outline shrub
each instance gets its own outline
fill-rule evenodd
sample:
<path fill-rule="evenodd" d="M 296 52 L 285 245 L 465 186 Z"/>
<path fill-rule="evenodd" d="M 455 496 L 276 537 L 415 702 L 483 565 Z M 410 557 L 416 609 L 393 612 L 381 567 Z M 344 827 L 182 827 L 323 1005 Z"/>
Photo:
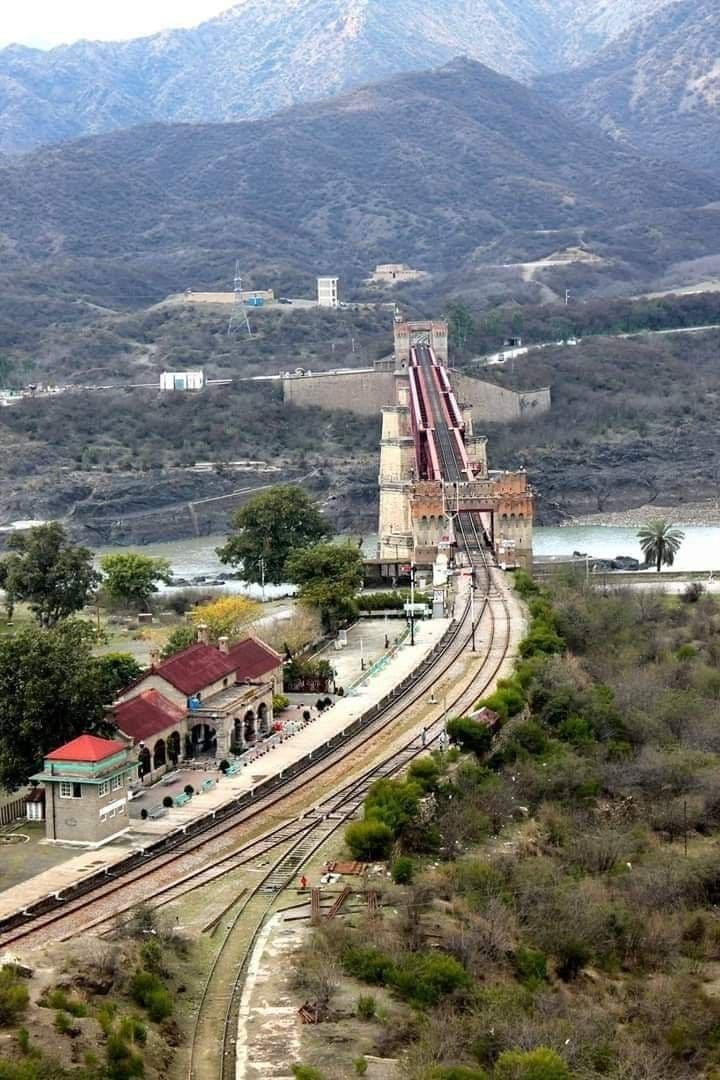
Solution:
<path fill-rule="evenodd" d="M 184 792 L 188 797 L 192 797 L 195 792 L 193 785 L 187 784 L 184 788 Z"/>
<path fill-rule="evenodd" d="M 150 992 L 146 1003 L 146 1007 L 151 1020 L 157 1023 L 161 1022 L 172 1014 L 174 1006 L 172 997 L 168 990 L 164 988 L 159 988 Z"/>
<path fill-rule="evenodd" d="M 545 954 L 541 951 L 526 947 L 520 946 L 516 951 L 513 959 L 513 963 L 517 977 L 523 982 L 533 987 L 547 980 L 547 962 Z"/>
<path fill-rule="evenodd" d="M 363 982 L 380 985 L 385 985 L 393 969 L 393 963 L 390 957 L 373 946 L 351 946 L 342 953 L 342 966 L 347 974 Z"/>
<path fill-rule="evenodd" d="M 495 1068 L 494 1076 L 495 1080 L 571 1080 L 571 1073 L 567 1065 L 559 1055 L 548 1048 L 541 1047 L 529 1052 L 513 1051 L 506 1051 L 500 1055 Z"/>
<path fill-rule="evenodd" d="M 59 1034 L 67 1034 L 71 1028 L 71 1020 L 67 1013 L 63 1011 L 58 1011 L 55 1016 L 54 1023 L 55 1028 Z"/>
<path fill-rule="evenodd" d="M 368 1065 L 367 1061 L 364 1057 L 360 1057 L 355 1060 L 354 1065 L 356 1075 L 361 1076 L 366 1076 L 368 1069 Z"/>
<path fill-rule="evenodd" d="M 518 570 L 514 572 L 515 588 L 517 592 L 523 599 L 528 600 L 538 596 L 541 592 L 540 588 L 530 575 L 525 570 Z"/>
<path fill-rule="evenodd" d="M 365 800 L 365 819 L 381 822 L 389 827 L 394 837 L 400 836 L 406 827 L 416 820 L 419 810 L 419 802 L 422 791 L 419 785 L 411 781 L 382 779 L 372 785 Z"/>
<path fill-rule="evenodd" d="M 290 702 L 288 697 L 282 694 L 275 694 L 272 699 L 273 713 L 278 714 L 286 710 L 289 706 Z"/>
<path fill-rule="evenodd" d="M 160 1022 L 170 1016 L 173 1010 L 173 999 L 160 978 L 155 974 L 138 968 L 131 981 L 130 988 L 130 995 L 136 1002 L 146 1008 L 151 1019 L 156 1022 Z"/>
<path fill-rule="evenodd" d="M 352 823 L 345 831 L 345 841 L 354 858 L 363 861 L 370 861 L 387 858 L 391 851 L 394 837 L 391 829 L 381 821 L 373 820 L 368 820 Z"/>
<path fill-rule="evenodd" d="M 412 763 L 408 771 L 408 777 L 414 783 L 419 785 L 423 791 L 428 792 L 435 789 L 439 780 L 441 771 L 439 766 L 433 758 L 429 757 L 424 757 Z"/>
<path fill-rule="evenodd" d="M 357 1008 L 357 1013 L 360 1018 L 364 1020 L 372 1020 L 376 1014 L 377 1005 L 375 997 L 371 995 L 362 995 L 358 997 Z"/>
<path fill-rule="evenodd" d="M 28 990 L 17 975 L 9 967 L 3 967 L 0 971 L 0 1027 L 13 1025 L 24 1012 L 27 1006 L 29 998 Z"/>
<path fill-rule="evenodd" d="M 144 1075 L 144 1065 L 142 1057 L 131 1048 L 120 1034 L 113 1033 L 108 1036 L 106 1049 L 107 1059 L 107 1074 L 108 1080 L 131 1080 Z"/>
<path fill-rule="evenodd" d="M 143 943 L 140 952 L 142 962 L 145 969 L 154 974 L 161 975 L 163 971 L 163 954 L 162 949 L 158 941 L 153 937 Z"/>
<path fill-rule="evenodd" d="M 415 869 L 413 860 L 406 856 L 400 856 L 393 861 L 391 869 L 392 878 L 395 883 L 401 885 L 410 884 L 413 878 Z"/>
<path fill-rule="evenodd" d="M 174 804 L 174 800 L 173 800 L 172 796 L 164 796 L 162 805 L 167 808 L 171 808 Z"/>
<path fill-rule="evenodd" d="M 486 755 L 492 746 L 493 736 L 492 732 L 487 726 L 467 717 L 460 717 L 450 721 L 447 726 L 447 730 L 450 742 L 458 746 L 464 751 L 474 754 L 479 757 Z"/>
<path fill-rule="evenodd" d="M 299 1064 L 293 1065 L 293 1074 L 296 1080 L 324 1080 L 323 1074 L 319 1071 L 311 1067 Z"/>
<path fill-rule="evenodd" d="M 19 1049 L 23 1055 L 28 1055 L 30 1052 L 30 1039 L 28 1030 L 23 1027 L 17 1033 L 17 1040 Z"/>
<path fill-rule="evenodd" d="M 591 957 L 589 949 L 580 942 L 570 940 L 562 944 L 558 949 L 557 956 L 558 956 L 557 973 L 562 980 L 568 982 L 576 978 L 589 961 Z"/>
<path fill-rule="evenodd" d="M 307 722 L 311 719 L 311 712 L 307 709 L 305 709 L 302 715 L 304 720 Z"/>
<path fill-rule="evenodd" d="M 400 995 L 412 1004 L 420 1006 L 433 1006 L 446 997 L 460 990 L 469 988 L 471 981 L 463 966 L 455 958 L 443 954 L 416 953 L 407 955 L 390 971 L 389 982 Z"/>
<path fill-rule="evenodd" d="M 521 657 L 527 658 L 541 654 L 550 655 L 564 652 L 565 644 L 552 625 L 542 619 L 538 619 L 533 622 L 530 631 L 526 638 L 520 643 L 519 650 Z"/>
<path fill-rule="evenodd" d="M 79 1018 L 87 1016 L 87 1007 L 83 1001 L 71 998 L 62 988 L 56 988 L 48 994 L 46 1000 L 43 1004 L 50 1008 L 63 1011 L 75 1017 Z"/>
<path fill-rule="evenodd" d="M 484 1069 L 476 1067 L 461 1066 L 437 1067 L 431 1074 L 433 1080 L 489 1080 L 488 1074 Z"/>
<path fill-rule="evenodd" d="M 228 759 L 223 759 L 220 763 L 218 767 L 220 771 L 224 774 L 227 772 L 230 766 Z"/>

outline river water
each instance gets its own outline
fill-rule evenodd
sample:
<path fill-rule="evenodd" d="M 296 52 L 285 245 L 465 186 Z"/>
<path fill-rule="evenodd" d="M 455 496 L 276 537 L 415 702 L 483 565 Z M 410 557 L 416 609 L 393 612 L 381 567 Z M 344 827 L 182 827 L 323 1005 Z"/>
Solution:
<path fill-rule="evenodd" d="M 594 526 L 539 527 L 534 530 L 534 551 L 537 556 L 570 555 L 575 551 L 586 553 L 595 558 L 613 558 L 619 556 L 642 558 L 635 528 L 593 525 Z M 225 536 L 217 535 L 195 539 L 147 545 L 139 549 L 145 554 L 166 558 L 170 561 L 175 577 L 189 579 L 199 576 L 213 577 L 230 569 L 221 564 L 215 550 L 225 542 Z M 720 527 L 689 526 L 684 529 L 685 539 L 676 559 L 675 568 L 679 570 L 720 570 Z M 227 582 L 227 589 L 247 591 L 259 595 L 259 587 L 247 587 L 236 581 Z M 363 547 L 367 555 L 375 555 L 376 536 L 366 537 Z M 288 587 L 268 587 L 267 596 L 272 597 L 288 594 Z M 125 549 L 115 547 L 99 550 L 97 554 L 116 553 Z"/>
<path fill-rule="evenodd" d="M 586 553 L 595 558 L 614 558 L 618 556 L 628 556 L 643 559 L 635 528 L 593 525 L 589 526 L 539 527 L 534 530 L 534 552 L 536 556 L 570 555 L 575 551 Z M 700 526 L 688 526 L 682 529 L 686 536 L 676 558 L 673 570 L 720 570 L 720 527 Z"/>

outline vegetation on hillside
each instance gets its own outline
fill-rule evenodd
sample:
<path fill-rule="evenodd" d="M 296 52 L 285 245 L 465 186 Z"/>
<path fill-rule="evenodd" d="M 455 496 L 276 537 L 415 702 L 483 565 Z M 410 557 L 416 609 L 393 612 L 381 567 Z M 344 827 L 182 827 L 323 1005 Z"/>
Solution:
<path fill-rule="evenodd" d="M 558 580 L 545 592 L 521 574 L 517 584 L 529 603 L 532 621 L 515 674 L 486 703 L 505 715 L 494 743 L 460 755 L 457 750 L 417 762 L 404 781 L 382 781 L 369 792 L 364 821 L 350 828 L 347 841 L 354 849 L 364 830 L 367 857 L 402 855 L 412 866 L 399 868 L 407 884 L 388 887 L 382 918 L 357 916 L 341 927 L 323 927 L 298 959 L 297 984 L 331 1006 L 339 979 L 351 977 L 374 1004 L 363 1004 L 365 1052 L 398 1057 L 408 1079 L 550 1077 L 554 1080 L 687 1080 L 718 1075 L 720 1011 L 715 990 L 720 938 L 715 909 L 717 900 L 720 761 L 717 664 L 720 657 L 720 601 L 694 589 L 679 598 L 644 591 L 600 593 L 575 580 Z"/>
<path fill-rule="evenodd" d="M 549 348 L 501 368 L 482 368 L 477 374 L 501 384 L 519 388 L 552 385 L 553 407 L 547 415 L 517 423 L 485 425 L 483 432 L 489 436 L 491 462 L 494 467 L 527 467 L 541 496 L 540 509 L 547 523 L 570 513 L 590 513 L 654 503 L 664 507 L 716 497 L 720 475 L 720 459 L 713 427 L 709 420 L 714 402 L 720 399 L 720 376 L 716 359 L 720 332 L 628 340 L 596 338 L 574 346 Z"/>

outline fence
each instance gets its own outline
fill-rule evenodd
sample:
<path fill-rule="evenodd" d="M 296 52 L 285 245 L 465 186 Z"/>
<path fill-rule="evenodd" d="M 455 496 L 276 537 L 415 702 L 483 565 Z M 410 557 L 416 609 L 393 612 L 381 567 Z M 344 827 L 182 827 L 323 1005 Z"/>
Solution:
<path fill-rule="evenodd" d="M 0 805 L 0 827 L 11 824 L 19 818 L 25 818 L 26 810 L 26 797 L 25 795 L 12 801 Z"/>

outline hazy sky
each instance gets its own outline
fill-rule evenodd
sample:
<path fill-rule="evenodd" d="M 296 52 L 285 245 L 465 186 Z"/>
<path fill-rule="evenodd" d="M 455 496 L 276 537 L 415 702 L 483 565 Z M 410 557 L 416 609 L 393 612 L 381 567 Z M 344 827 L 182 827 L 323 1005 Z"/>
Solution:
<path fill-rule="evenodd" d="M 14 42 L 45 48 L 83 38 L 114 40 L 125 39 L 152 33 L 165 28 L 194 25 L 233 6 L 233 0 L 0 0 L 3 11 L 0 15 L 0 47 Z"/>

